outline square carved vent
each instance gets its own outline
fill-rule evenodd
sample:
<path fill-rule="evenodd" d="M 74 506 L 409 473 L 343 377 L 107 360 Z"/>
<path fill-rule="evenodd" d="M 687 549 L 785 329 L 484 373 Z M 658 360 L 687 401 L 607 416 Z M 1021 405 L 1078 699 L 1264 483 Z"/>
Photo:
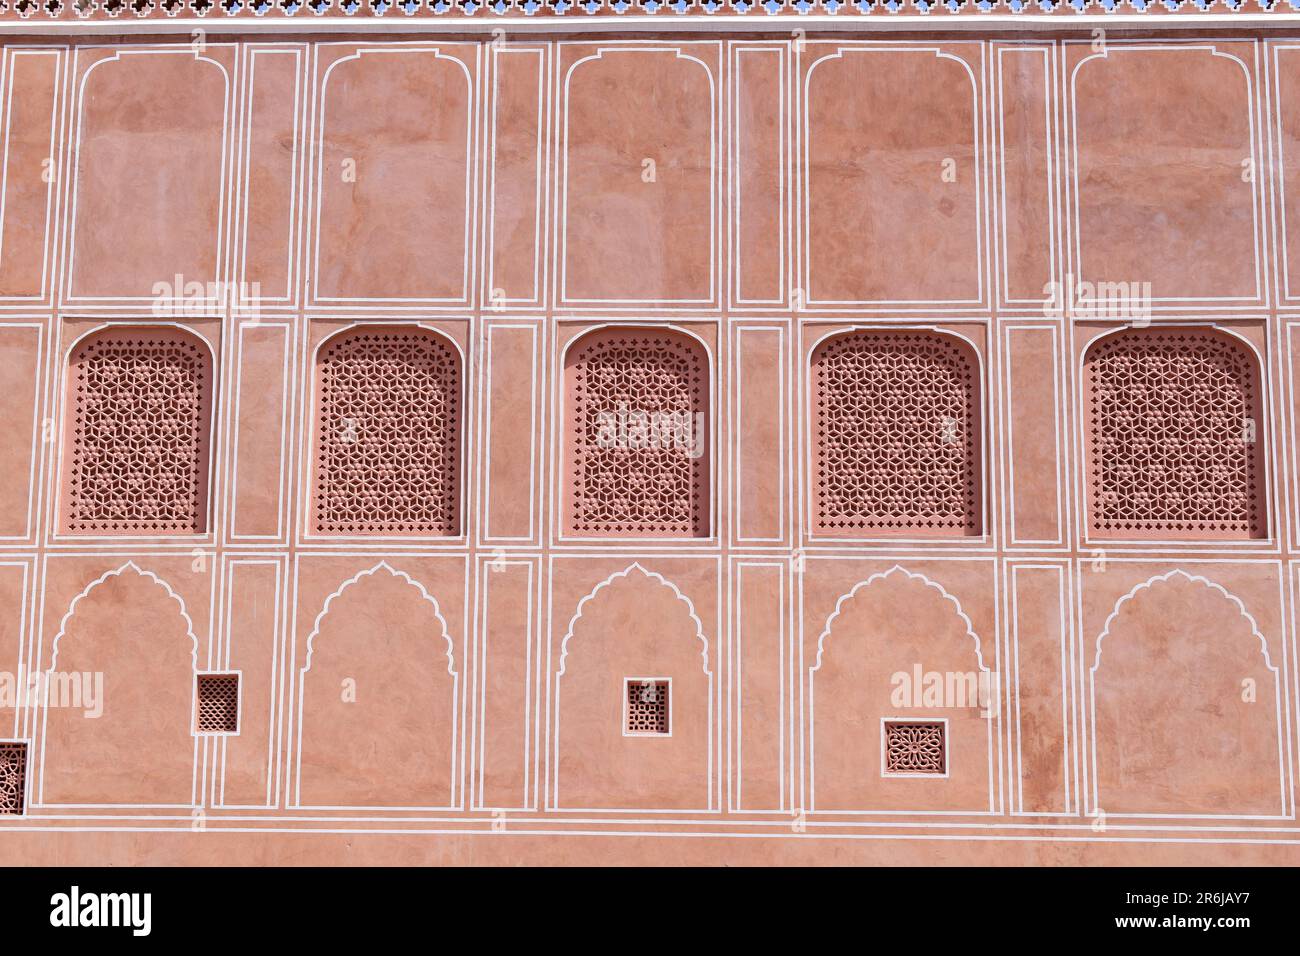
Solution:
<path fill-rule="evenodd" d="M 0 814 L 23 814 L 25 807 L 25 786 L 28 762 L 26 742 L 0 742 Z"/>
<path fill-rule="evenodd" d="M 238 730 L 239 693 L 239 674 L 198 674 L 197 679 L 197 734 L 235 734 Z"/>
<path fill-rule="evenodd" d="M 947 723 L 941 720 L 884 720 L 883 725 L 883 773 L 887 775 L 916 776 L 927 775 L 946 776 L 948 771 L 948 751 L 946 737 Z"/>
<path fill-rule="evenodd" d="M 667 679 L 651 678 L 625 678 L 625 735 L 636 736 L 665 736 L 670 734 L 670 683 Z"/>

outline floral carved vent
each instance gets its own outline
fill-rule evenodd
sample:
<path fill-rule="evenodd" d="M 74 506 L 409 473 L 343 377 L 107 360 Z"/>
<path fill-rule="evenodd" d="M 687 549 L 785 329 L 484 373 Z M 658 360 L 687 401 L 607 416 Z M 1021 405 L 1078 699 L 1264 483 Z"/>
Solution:
<path fill-rule="evenodd" d="M 686 336 L 643 330 L 622 332 L 598 332 L 583 339 L 571 350 L 567 369 L 569 397 L 568 532 L 579 535 L 605 536 L 620 535 L 655 537 L 708 535 L 707 486 L 707 364 L 701 348 Z"/>
<path fill-rule="evenodd" d="M 644 678 L 627 678 L 625 682 L 626 704 L 625 733 L 629 735 L 666 735 L 670 733 L 669 699 L 670 686 L 668 681 Z"/>
<path fill-rule="evenodd" d="M 331 340 L 323 349 L 319 370 L 320 419 L 318 429 L 316 501 L 316 530 L 323 533 L 456 535 L 458 531 L 458 471 L 461 421 L 461 371 L 459 357 L 449 340 L 422 330 L 384 330 L 357 331 Z"/>
<path fill-rule="evenodd" d="M 944 775 L 947 771 L 946 726 L 942 721 L 932 722 L 886 721 L 884 725 L 884 760 L 883 769 L 886 774 L 911 775 Z"/>
<path fill-rule="evenodd" d="M 69 468 L 66 486 L 65 530 L 75 533 L 126 534 L 203 533 L 205 526 L 211 372 L 208 350 L 192 336 L 169 330 L 136 330 L 103 332 L 81 345 L 72 355 L 69 378 Z"/>
<path fill-rule="evenodd" d="M 23 742 L 0 742 L 0 814 L 23 814 L 25 806 L 25 788 L 27 768 L 27 744 Z"/>
<path fill-rule="evenodd" d="M 1260 490 L 1262 426 L 1256 364 L 1244 346 L 1212 330 L 1141 329 L 1106 337 L 1088 352 L 1085 370 L 1085 413 L 1089 454 L 1090 523 L 1094 533 L 1121 537 L 1244 538 L 1263 535 L 1265 522 Z"/>
<path fill-rule="evenodd" d="M 197 678 L 197 732 L 201 734 L 232 734 L 238 732 L 239 690 L 239 676 L 235 674 L 199 674 Z"/>
<path fill-rule="evenodd" d="M 967 535 L 980 533 L 980 507 L 977 458 L 979 431 L 973 364 L 967 349 L 946 336 L 920 332 L 863 331 L 834 337 L 816 350 L 812 364 L 812 397 L 814 421 L 814 530 L 826 534 L 864 534 Z"/>

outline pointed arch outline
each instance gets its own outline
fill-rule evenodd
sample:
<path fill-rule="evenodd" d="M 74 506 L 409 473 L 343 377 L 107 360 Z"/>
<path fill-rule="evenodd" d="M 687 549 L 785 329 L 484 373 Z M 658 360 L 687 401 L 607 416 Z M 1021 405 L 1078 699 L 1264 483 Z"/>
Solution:
<path fill-rule="evenodd" d="M 1286 749 L 1282 694 L 1283 684 L 1282 674 L 1272 662 L 1266 639 L 1253 616 L 1246 608 L 1243 601 L 1220 584 L 1200 575 L 1190 574 L 1180 568 L 1159 575 L 1155 575 L 1135 585 L 1115 603 L 1095 641 L 1093 662 L 1088 672 L 1088 711 L 1085 716 L 1088 734 L 1085 769 L 1091 773 L 1090 785 L 1085 785 L 1083 789 L 1085 805 L 1091 797 L 1091 805 L 1084 808 L 1085 815 L 1091 817 L 1106 813 L 1101 807 L 1097 723 L 1097 672 L 1100 666 L 1102 645 L 1124 605 L 1159 582 L 1167 582 L 1178 577 L 1218 592 L 1236 607 L 1239 615 L 1247 621 L 1253 634 L 1259 641 L 1264 664 L 1274 677 L 1275 726 L 1277 741 L 1277 763 L 1280 785 L 1280 817 L 1265 817 L 1266 819 L 1294 817 L 1294 804 L 1288 805 L 1288 787 L 1289 755 Z M 1135 812 L 1121 815 L 1135 817 L 1240 817 L 1240 814 Z"/>
<path fill-rule="evenodd" d="M 635 571 L 669 589 L 677 601 L 683 603 L 696 629 L 696 637 L 701 643 L 702 670 L 708 685 L 707 718 L 705 733 L 707 806 L 700 812 L 711 812 L 719 805 L 720 797 L 715 771 L 715 754 L 720 743 L 717 739 L 715 699 L 718 693 L 718 679 L 709 665 L 709 641 L 693 602 L 674 583 L 658 572 L 647 569 L 637 560 L 627 566 L 606 576 L 581 599 L 568 623 L 559 647 L 559 663 L 549 684 L 553 699 L 549 707 L 553 723 L 553 736 L 547 748 L 549 777 L 545 790 L 551 809 L 573 809 L 563 807 L 560 800 L 561 726 L 561 681 L 567 670 L 568 647 L 578 622 L 584 614 L 586 606 L 601 592 L 619 580 L 628 579 Z M 623 808 L 631 812 L 638 808 Z"/>
<path fill-rule="evenodd" d="M 1240 598 L 1228 591 L 1221 585 L 1200 575 L 1192 575 L 1181 569 L 1176 569 L 1161 575 L 1155 575 L 1136 585 L 1116 602 L 1095 642 L 1093 663 L 1089 670 L 1090 677 L 1094 677 L 1100 665 L 1103 640 L 1109 635 L 1111 626 L 1119 615 L 1124 605 L 1133 599 L 1141 592 L 1149 589 L 1158 582 L 1167 582 L 1176 577 L 1180 577 L 1191 583 L 1202 585 L 1218 592 L 1236 606 L 1239 614 L 1249 622 L 1253 635 L 1259 640 L 1265 665 L 1276 677 L 1279 673 L 1278 668 L 1272 663 L 1266 639 L 1260 630 L 1254 617 L 1248 612 Z"/>
<path fill-rule="evenodd" d="M 44 678 L 44 688 L 36 695 L 39 709 L 40 750 L 36 784 L 37 800 L 35 806 L 45 806 L 44 781 L 47 753 L 48 717 L 49 712 L 48 695 L 53 683 L 52 678 L 56 667 L 59 647 L 80 603 L 99 587 L 110 579 L 131 571 L 142 578 L 148 578 L 165 591 L 168 597 L 176 602 L 186 627 L 186 635 L 190 641 L 191 697 L 194 693 L 193 675 L 198 672 L 198 637 L 184 600 L 167 581 L 152 571 L 141 569 L 134 560 L 129 560 L 116 568 L 106 571 L 83 588 L 73 599 L 60 621 L 59 627 L 51 644 L 49 667 L 40 671 Z M 198 798 L 197 762 L 199 738 L 194 735 L 194 751 L 192 757 L 191 806 Z M 97 806 L 140 806 L 137 804 L 103 804 Z M 143 804 L 147 806 L 182 806 L 176 805 Z"/>
<path fill-rule="evenodd" d="M 449 789 L 450 801 L 448 806 L 430 807 L 395 806 L 387 807 L 348 807 L 328 806 L 323 809 L 434 809 L 451 810 L 460 809 L 461 778 L 464 745 L 461 736 L 462 714 L 461 684 L 454 660 L 454 640 L 436 599 L 423 584 L 403 571 L 395 569 L 384 558 L 371 567 L 358 572 L 343 582 L 326 598 L 306 640 L 304 663 L 298 670 L 297 688 L 293 696 L 297 710 L 292 721 L 294 742 L 290 759 L 293 767 L 292 789 L 289 795 L 289 807 L 303 808 L 302 793 L 303 734 L 305 719 L 306 674 L 311 670 L 315 641 L 320 632 L 322 623 L 334 602 L 353 586 L 383 570 L 418 590 L 422 599 L 430 604 L 439 623 L 446 646 L 447 672 L 452 678 L 452 705 Z"/>
<path fill-rule="evenodd" d="M 676 585 L 657 572 L 648 570 L 637 560 L 622 570 L 611 574 L 599 583 L 579 601 L 574 614 L 570 619 L 560 646 L 559 665 L 556 674 L 557 680 L 565 674 L 567 665 L 568 647 L 578 620 L 582 617 L 585 608 L 599 593 L 617 580 L 626 579 L 634 572 L 639 572 L 645 577 L 655 581 L 671 590 L 676 599 L 685 604 L 691 619 L 696 627 L 696 636 L 703 646 L 701 653 L 703 673 L 711 679 L 714 675 L 708 663 L 709 642 L 693 603 Z"/>
<path fill-rule="evenodd" d="M 920 581 L 926 588 L 932 588 L 951 604 L 966 630 L 966 636 L 973 642 L 978 669 L 990 675 L 990 685 L 994 696 L 989 719 L 984 721 L 986 727 L 985 753 L 987 761 L 987 808 L 958 811 L 974 814 L 991 814 L 997 812 L 1002 800 L 998 797 L 995 740 L 1001 735 L 1001 711 L 1000 694 L 991 667 L 984 662 L 982 642 L 959 599 L 940 584 L 921 572 L 912 571 L 896 563 L 886 570 L 877 572 L 858 582 L 839 598 L 816 642 L 815 663 L 807 668 L 807 739 L 808 753 L 806 762 L 808 810 L 817 810 L 816 715 L 817 711 L 815 674 L 821 667 L 828 637 L 847 603 L 875 583 L 899 574 L 908 580 Z"/>
<path fill-rule="evenodd" d="M 834 623 L 841 613 L 845 604 L 855 597 L 859 591 L 863 590 L 877 581 L 885 579 L 898 572 L 909 579 L 919 581 L 927 587 L 937 590 L 944 599 L 951 602 L 966 628 L 966 635 L 973 641 L 979 669 L 991 673 L 983 658 L 981 640 L 974 630 L 973 625 L 958 599 L 939 584 L 924 574 L 911 571 L 896 563 L 886 571 L 878 572 L 859 582 L 837 600 L 835 609 L 827 619 L 825 626 L 817 638 L 815 664 L 809 668 L 810 674 L 820 669 L 823 659 L 826 639 L 830 636 Z"/>
<path fill-rule="evenodd" d="M 135 572 L 138 576 L 150 579 L 165 590 L 168 596 L 178 604 L 180 612 L 186 623 L 187 634 L 191 642 L 191 659 L 192 669 L 197 671 L 198 638 L 194 631 L 193 620 L 189 614 L 184 601 L 169 583 L 153 572 L 141 569 L 132 559 L 115 569 L 106 572 L 85 587 L 72 601 L 60 622 L 59 629 L 55 636 L 51 645 L 50 666 L 42 672 L 48 677 L 52 674 L 56 665 L 59 645 L 66 633 L 67 625 L 74 615 L 79 603 L 110 578 L 119 576 L 129 570 Z"/>
<path fill-rule="evenodd" d="M 307 638 L 304 664 L 300 671 L 300 683 L 311 668 L 315 641 L 319 634 L 322 622 L 334 601 L 352 586 L 382 570 L 416 588 L 423 599 L 431 605 L 442 629 L 442 637 L 446 643 L 447 671 L 452 677 L 458 677 L 454 660 L 454 640 L 437 601 L 422 584 L 403 571 L 395 570 L 385 559 L 366 570 L 361 571 L 345 581 L 326 598 L 321 610 L 314 620 L 312 629 Z"/>

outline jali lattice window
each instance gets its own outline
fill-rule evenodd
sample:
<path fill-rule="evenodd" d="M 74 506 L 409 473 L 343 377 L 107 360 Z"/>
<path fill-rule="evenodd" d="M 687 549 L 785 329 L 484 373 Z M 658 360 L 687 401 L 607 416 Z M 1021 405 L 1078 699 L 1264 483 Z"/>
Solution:
<path fill-rule="evenodd" d="M 625 734 L 633 736 L 642 735 L 668 735 L 670 731 L 670 712 L 669 705 L 670 681 L 648 678 L 626 678 L 625 683 L 626 704 L 625 713 Z"/>
<path fill-rule="evenodd" d="M 206 528 L 208 449 L 212 380 L 210 350 L 195 337 L 177 329 L 131 329 L 106 330 L 83 341 L 72 354 L 69 371 L 66 499 L 63 528 L 70 533 L 141 534 L 203 533 Z"/>
<path fill-rule="evenodd" d="M 23 814 L 25 805 L 25 790 L 27 767 L 27 742 L 2 742 L 0 746 L 0 814 Z"/>
<path fill-rule="evenodd" d="M 319 363 L 319 421 L 317 431 L 316 530 L 323 533 L 389 535 L 455 535 L 459 533 L 459 471 L 462 395 L 460 358 L 453 344 L 442 336 L 422 329 L 381 328 L 350 332 L 329 340 L 322 348 Z"/>
<path fill-rule="evenodd" d="M 201 734 L 233 734 L 238 732 L 239 695 L 239 674 L 198 674 L 197 679 L 197 732 Z"/>
<path fill-rule="evenodd" d="M 883 725 L 884 748 L 883 773 L 890 775 L 943 775 L 947 773 L 946 724 L 942 721 L 885 721 Z"/>
<path fill-rule="evenodd" d="M 708 362 L 698 341 L 666 330 L 629 329 L 601 331 L 586 336 L 570 349 L 566 372 L 568 386 L 566 483 L 568 495 L 567 532 L 587 536 L 707 536 L 709 523 L 707 494 L 708 450 Z"/>
<path fill-rule="evenodd" d="M 813 418 L 814 530 L 822 534 L 858 536 L 902 534 L 915 536 L 972 535 L 980 532 L 979 451 L 980 434 L 976 371 L 970 349 L 951 337 L 924 331 L 855 331 L 829 339 L 812 356 L 811 403 Z"/>
<path fill-rule="evenodd" d="M 1144 538 L 1211 539 L 1260 537 L 1265 533 L 1265 509 L 1261 490 L 1263 426 L 1256 361 L 1242 343 L 1212 329 L 1132 329 L 1103 338 L 1088 351 L 1085 363 L 1085 425 L 1089 456 L 1089 516 L 1091 532 L 1100 536 Z"/>

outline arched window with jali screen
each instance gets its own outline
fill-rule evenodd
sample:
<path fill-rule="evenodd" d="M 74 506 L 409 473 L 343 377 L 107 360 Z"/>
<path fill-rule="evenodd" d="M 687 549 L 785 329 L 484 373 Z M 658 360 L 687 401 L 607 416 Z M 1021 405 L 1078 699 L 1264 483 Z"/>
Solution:
<path fill-rule="evenodd" d="M 1264 430 L 1258 364 L 1248 345 L 1233 336 L 1208 328 L 1134 328 L 1104 336 L 1089 347 L 1083 364 L 1083 425 L 1087 451 L 1087 490 L 1089 533 L 1097 537 L 1188 540 L 1244 539 L 1265 537 L 1267 520 L 1263 479 Z"/>
<path fill-rule="evenodd" d="M 211 350 L 197 335 L 175 327 L 116 327 L 91 334 L 76 345 L 70 357 L 66 402 L 64 506 L 61 510 L 61 530 L 72 534 L 143 535 L 201 534 L 207 532 L 209 453 L 213 380 Z"/>
<path fill-rule="evenodd" d="M 462 363 L 456 346 L 444 335 L 418 327 L 378 327 L 347 330 L 324 342 L 317 355 L 316 462 L 313 527 L 317 533 L 368 536 L 454 536 L 460 533 L 460 473 L 462 422 Z"/>
<path fill-rule="evenodd" d="M 596 330 L 571 344 L 566 356 L 565 453 L 564 457 L 565 533 L 574 536 L 617 537 L 706 537 L 710 532 L 709 473 L 709 361 L 703 345 L 691 336 L 672 330 L 634 327 Z"/>
<path fill-rule="evenodd" d="M 981 534 L 980 453 L 981 431 L 976 357 L 969 345 L 955 336 L 927 331 L 901 330 L 857 330 L 833 336 L 816 346 L 811 359 L 811 525 L 815 534 L 855 537 L 897 536 L 912 537 L 971 536 Z"/>

